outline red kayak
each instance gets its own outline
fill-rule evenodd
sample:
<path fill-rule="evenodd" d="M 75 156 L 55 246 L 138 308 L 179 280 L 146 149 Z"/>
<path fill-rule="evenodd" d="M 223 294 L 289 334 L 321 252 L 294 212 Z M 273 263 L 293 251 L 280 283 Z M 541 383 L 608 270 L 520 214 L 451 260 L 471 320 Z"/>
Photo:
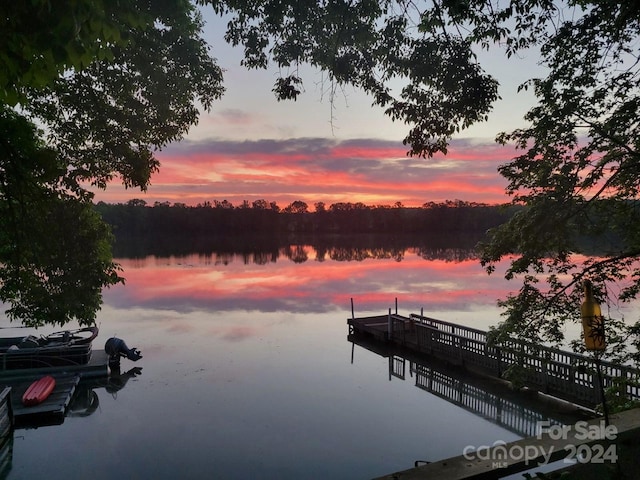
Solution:
<path fill-rule="evenodd" d="M 22 403 L 26 406 L 33 406 L 41 403 L 46 400 L 53 390 L 55 388 L 56 382 L 54 378 L 50 376 L 45 376 L 33 382 L 24 393 L 22 397 Z"/>

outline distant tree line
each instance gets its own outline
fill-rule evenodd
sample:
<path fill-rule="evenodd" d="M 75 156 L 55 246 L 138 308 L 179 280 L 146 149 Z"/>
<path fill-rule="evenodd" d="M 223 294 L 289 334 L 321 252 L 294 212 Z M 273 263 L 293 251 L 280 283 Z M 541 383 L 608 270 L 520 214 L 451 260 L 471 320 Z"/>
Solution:
<path fill-rule="evenodd" d="M 152 236 L 119 236 L 114 246 L 114 254 L 116 258 L 144 258 L 151 255 L 159 257 L 186 257 L 194 254 L 198 255 L 202 263 L 226 265 L 235 262 L 263 265 L 286 259 L 296 263 L 304 263 L 311 258 L 315 261 L 321 262 L 329 260 L 343 262 L 388 259 L 400 262 L 410 253 L 428 260 L 443 260 L 449 262 L 457 262 L 479 258 L 476 248 L 479 237 L 450 234 L 430 236 L 408 235 L 360 234 L 330 234 L 332 235 L 275 236 L 271 235 L 251 236 L 198 236 L 192 237 L 163 235 L 159 238 Z"/>
<path fill-rule="evenodd" d="M 118 258 L 144 258 L 150 255 L 161 257 L 185 257 L 196 253 L 204 263 L 227 264 L 238 262 L 263 265 L 287 259 L 295 263 L 303 263 L 309 259 L 308 250 L 315 261 L 362 261 L 370 259 L 390 259 L 401 262 L 409 252 L 428 260 L 441 260 L 456 262 L 478 258 L 477 245 L 484 234 L 459 234 L 446 232 L 433 234 L 396 234 L 386 233 L 364 234 L 257 234 L 253 235 L 231 234 L 186 235 L 182 234 L 129 234 L 122 232 L 117 237 L 114 246 L 114 255 Z"/>
<path fill-rule="evenodd" d="M 106 222 L 111 225 L 116 235 L 173 234 L 244 234 L 248 233 L 273 234 L 345 234 L 378 233 L 412 234 L 466 232 L 475 236 L 503 223 L 512 215 L 517 207 L 497 206 L 463 201 L 429 202 L 420 207 L 405 207 L 399 202 L 392 206 L 383 205 L 369 206 L 362 203 L 341 202 L 327 206 L 322 202 L 314 203 L 315 211 L 310 211 L 308 204 L 302 201 L 295 201 L 282 209 L 274 202 L 259 200 L 250 203 L 246 201 L 236 206 L 225 200 L 201 203 L 195 206 L 188 206 L 182 203 L 157 202 L 152 206 L 139 199 L 133 199 L 125 203 L 113 204 L 98 202 L 96 208 Z"/>

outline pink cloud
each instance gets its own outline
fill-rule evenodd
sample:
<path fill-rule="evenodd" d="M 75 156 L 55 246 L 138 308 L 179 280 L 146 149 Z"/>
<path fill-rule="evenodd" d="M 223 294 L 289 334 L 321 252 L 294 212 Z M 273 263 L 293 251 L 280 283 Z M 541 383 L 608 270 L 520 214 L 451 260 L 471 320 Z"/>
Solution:
<path fill-rule="evenodd" d="M 311 205 L 319 201 L 329 204 L 339 202 L 362 202 L 366 204 L 392 204 L 399 201 L 406 206 L 419 206 L 426 202 L 456 199 L 488 203 L 504 203 L 509 200 L 504 191 L 507 182 L 497 173 L 498 166 L 508 161 L 513 154 L 511 150 L 492 144 L 476 144 L 461 141 L 453 143 L 448 156 L 438 155 L 431 159 L 405 157 L 406 148 L 398 142 L 364 139 L 338 142 L 328 139 L 301 138 L 285 140 L 229 141 L 218 140 L 192 141 L 176 144 L 157 154 L 161 164 L 160 172 L 153 177 L 151 186 L 146 193 L 111 185 L 107 190 L 96 192 L 96 201 L 124 202 L 132 198 L 141 198 L 152 204 L 156 201 L 181 202 L 194 205 L 201 202 L 226 199 L 236 205 L 245 200 L 267 199 L 283 207 L 295 200 L 302 200 Z"/>

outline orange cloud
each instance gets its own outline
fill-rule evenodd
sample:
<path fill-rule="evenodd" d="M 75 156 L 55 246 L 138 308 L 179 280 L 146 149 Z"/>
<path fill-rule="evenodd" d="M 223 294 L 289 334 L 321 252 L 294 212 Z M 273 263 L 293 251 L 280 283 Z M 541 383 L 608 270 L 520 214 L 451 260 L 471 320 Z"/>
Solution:
<path fill-rule="evenodd" d="M 361 202 L 372 205 L 401 203 L 406 206 L 419 206 L 426 202 L 456 199 L 494 204 L 509 201 L 504 192 L 506 184 L 496 169 L 513 155 L 512 151 L 493 144 L 475 144 L 463 141 L 453 142 L 448 156 L 440 155 L 430 159 L 406 157 L 406 147 L 396 142 L 363 139 L 344 141 L 316 138 L 300 138 L 285 140 L 228 141 L 217 140 L 189 141 L 173 145 L 156 155 L 161 163 L 160 173 L 153 177 L 149 191 L 144 193 L 112 185 L 105 191 L 96 191 L 96 201 L 124 202 L 132 198 L 142 198 L 151 204 L 165 201 L 192 204 L 225 199 L 236 205 L 245 200 L 251 202 L 260 198 L 277 202 L 281 208 L 296 200 L 306 201 L 310 206 L 319 201 L 329 204 L 340 202 Z"/>

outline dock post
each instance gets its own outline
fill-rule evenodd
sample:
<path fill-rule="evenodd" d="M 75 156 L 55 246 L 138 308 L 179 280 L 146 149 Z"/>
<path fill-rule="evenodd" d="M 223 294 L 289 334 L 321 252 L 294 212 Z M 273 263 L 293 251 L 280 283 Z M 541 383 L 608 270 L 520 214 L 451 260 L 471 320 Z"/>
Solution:
<path fill-rule="evenodd" d="M 392 339 L 392 333 L 393 333 L 391 308 L 389 308 L 388 315 L 388 340 L 391 341 Z"/>
<path fill-rule="evenodd" d="M 351 306 L 352 316 L 352 320 L 356 319 L 355 318 L 354 313 L 354 305 L 353 298 L 351 298 Z"/>
<path fill-rule="evenodd" d="M 604 388 L 604 384 L 601 371 L 600 359 L 599 352 L 594 353 L 596 368 L 597 376 L 599 387 L 602 403 L 603 413 L 605 422 L 605 426 L 608 427 L 610 423 L 609 422 L 609 416 L 608 412 L 607 401 Z"/>
<path fill-rule="evenodd" d="M 398 312 L 398 300 L 396 296 L 395 301 L 395 313 L 397 316 Z"/>

